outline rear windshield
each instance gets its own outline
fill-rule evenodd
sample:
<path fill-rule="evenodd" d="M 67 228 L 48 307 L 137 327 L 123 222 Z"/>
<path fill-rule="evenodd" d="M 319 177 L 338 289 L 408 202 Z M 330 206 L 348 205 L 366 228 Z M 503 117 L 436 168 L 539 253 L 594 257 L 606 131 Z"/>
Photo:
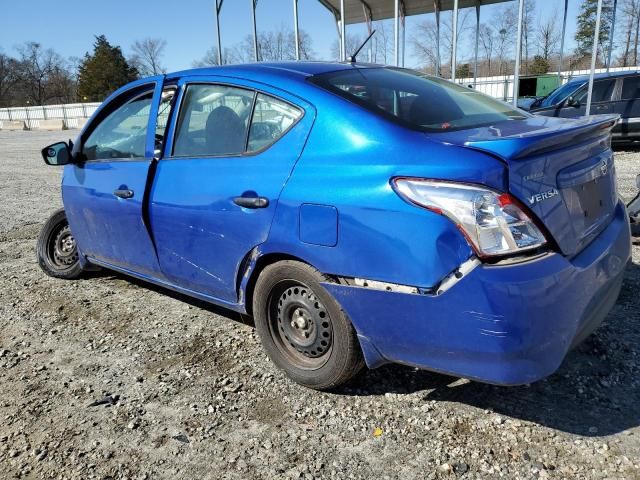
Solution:
<path fill-rule="evenodd" d="M 439 78 L 428 76 L 411 70 L 391 68 L 355 68 L 313 76 L 312 81 L 318 85 L 382 115 L 412 128 L 433 132 L 438 132 L 473 128 L 490 125 L 502 121 L 527 118 L 528 114 L 476 91 Z"/>

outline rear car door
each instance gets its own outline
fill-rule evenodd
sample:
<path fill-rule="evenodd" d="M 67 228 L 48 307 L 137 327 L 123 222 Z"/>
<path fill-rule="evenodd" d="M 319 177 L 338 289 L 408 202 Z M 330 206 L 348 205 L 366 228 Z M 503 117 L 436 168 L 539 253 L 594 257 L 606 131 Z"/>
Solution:
<path fill-rule="evenodd" d="M 622 78 L 622 84 L 620 98 L 614 105 L 614 113 L 621 115 L 621 119 L 614 131 L 614 138 L 640 137 L 640 75 L 635 75 Z"/>
<path fill-rule="evenodd" d="M 221 77 L 193 77 L 180 80 L 179 112 L 171 123 L 163 158 L 159 162 L 150 198 L 150 218 L 162 272 L 172 283 L 228 303 L 237 303 L 236 283 L 243 260 L 252 249 L 266 240 L 279 196 L 303 148 L 313 122 L 315 112 L 312 106 L 291 94 L 258 83 Z"/>
<path fill-rule="evenodd" d="M 62 185 L 62 192 L 67 218 L 82 253 L 92 259 L 145 275 L 156 277 L 161 275 L 154 247 L 145 221 L 143 208 L 149 172 L 153 159 L 155 144 L 155 122 L 162 91 L 162 77 L 153 77 L 136 83 L 107 100 L 93 118 L 74 147 L 74 163 L 65 169 Z"/>

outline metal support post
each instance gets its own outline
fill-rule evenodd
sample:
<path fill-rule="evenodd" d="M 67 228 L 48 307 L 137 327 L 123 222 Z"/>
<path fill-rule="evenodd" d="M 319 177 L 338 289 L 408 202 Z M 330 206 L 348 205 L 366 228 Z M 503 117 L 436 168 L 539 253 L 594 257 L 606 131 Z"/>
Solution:
<path fill-rule="evenodd" d="M 221 35 L 220 30 L 220 24 L 219 19 L 220 13 L 224 0 L 215 0 L 216 27 L 217 37 L 217 46 L 218 52 L 217 50 L 218 65 L 222 65 L 223 61 L 222 56 Z"/>
<path fill-rule="evenodd" d="M 340 19 L 341 17 L 340 25 L 341 47 L 341 61 L 346 61 L 346 27 L 345 22 L 345 0 L 340 0 Z"/>
<path fill-rule="evenodd" d="M 606 67 L 607 74 L 610 69 L 613 49 L 614 43 L 615 25 L 617 5 L 617 0 L 613 0 L 613 7 L 611 27 L 609 32 L 610 38 L 608 53 Z"/>
<path fill-rule="evenodd" d="M 521 59 L 522 41 L 522 24 L 524 9 L 524 0 L 519 0 L 518 19 L 517 37 L 516 50 L 516 56 L 514 76 L 513 93 L 513 103 L 514 107 L 517 107 L 518 96 L 519 92 L 519 76 Z"/>
<path fill-rule="evenodd" d="M 436 76 L 440 77 L 441 75 L 440 45 L 440 0 L 434 0 L 434 9 L 436 20 Z"/>
<path fill-rule="evenodd" d="M 592 54 L 591 63 L 591 68 L 589 78 L 587 101 L 585 113 L 586 117 L 590 115 L 590 111 L 592 99 L 592 95 L 596 62 L 598 49 L 599 35 L 601 20 L 602 4 L 602 0 L 598 0 L 597 8 L 595 29 L 594 34 Z"/>
<path fill-rule="evenodd" d="M 399 65 L 399 0 L 394 0 L 394 9 L 395 7 L 394 14 L 394 64 L 397 68 Z"/>
<path fill-rule="evenodd" d="M 256 18 L 256 12 L 255 12 L 257 4 L 257 0 L 250 0 L 252 13 L 253 30 L 254 50 L 254 57 L 256 62 L 260 61 L 259 60 L 259 50 L 257 33 Z"/>
<path fill-rule="evenodd" d="M 457 48 L 457 40 L 458 18 L 458 0 L 454 0 L 453 15 L 452 38 L 452 44 L 451 67 L 451 80 L 454 81 L 456 80 Z"/>
<path fill-rule="evenodd" d="M 475 4 L 476 14 L 476 20 L 475 43 L 474 66 L 474 78 L 473 85 L 475 89 L 477 86 L 478 62 L 479 39 L 480 27 L 480 14 L 481 0 L 476 0 L 476 6 Z"/>
<path fill-rule="evenodd" d="M 298 15 L 298 0 L 293 0 L 294 24 L 295 49 L 296 60 L 300 60 L 300 40 L 299 36 Z"/>
<path fill-rule="evenodd" d="M 560 85 L 562 82 L 561 74 L 563 65 L 563 58 L 567 19 L 568 4 L 568 0 L 564 0 L 564 9 L 562 29 L 560 49 L 559 55 L 558 74 L 558 84 Z"/>

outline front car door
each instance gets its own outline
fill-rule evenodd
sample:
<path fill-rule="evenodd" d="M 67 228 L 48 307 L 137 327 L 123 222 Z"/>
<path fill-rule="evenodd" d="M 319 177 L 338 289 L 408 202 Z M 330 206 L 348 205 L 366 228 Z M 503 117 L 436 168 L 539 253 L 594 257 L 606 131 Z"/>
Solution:
<path fill-rule="evenodd" d="M 137 82 L 111 96 L 94 116 L 74 147 L 74 163 L 65 168 L 62 185 L 62 194 L 68 220 L 82 254 L 95 262 L 114 266 L 156 278 L 161 275 L 154 247 L 145 221 L 143 208 L 150 167 L 153 161 L 155 142 L 155 121 L 162 92 L 162 77 L 156 77 Z"/>
<path fill-rule="evenodd" d="M 162 271 L 168 280 L 179 286 L 230 304 L 237 304 L 236 282 L 242 262 L 253 248 L 264 242 L 267 238 L 280 193 L 302 151 L 314 119 L 315 112 L 312 106 L 291 94 L 248 81 L 218 77 L 191 77 L 180 80 L 179 112 L 171 123 L 163 158 L 159 161 L 150 199 L 150 218 Z"/>

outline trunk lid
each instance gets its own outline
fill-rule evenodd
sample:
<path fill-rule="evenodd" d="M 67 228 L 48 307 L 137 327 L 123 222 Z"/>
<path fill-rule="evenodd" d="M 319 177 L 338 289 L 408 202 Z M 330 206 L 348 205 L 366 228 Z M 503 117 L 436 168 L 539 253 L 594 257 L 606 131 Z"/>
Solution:
<path fill-rule="evenodd" d="M 610 145 L 610 132 L 618 119 L 614 114 L 594 117 L 584 117 L 572 120 L 533 116 L 522 120 L 507 121 L 491 126 L 453 132 L 427 134 L 431 139 L 485 152 L 499 158 L 508 165 L 508 190 L 534 213 L 544 225 L 564 255 L 574 256 L 604 229 L 612 217 L 617 201 L 613 155 Z"/>

